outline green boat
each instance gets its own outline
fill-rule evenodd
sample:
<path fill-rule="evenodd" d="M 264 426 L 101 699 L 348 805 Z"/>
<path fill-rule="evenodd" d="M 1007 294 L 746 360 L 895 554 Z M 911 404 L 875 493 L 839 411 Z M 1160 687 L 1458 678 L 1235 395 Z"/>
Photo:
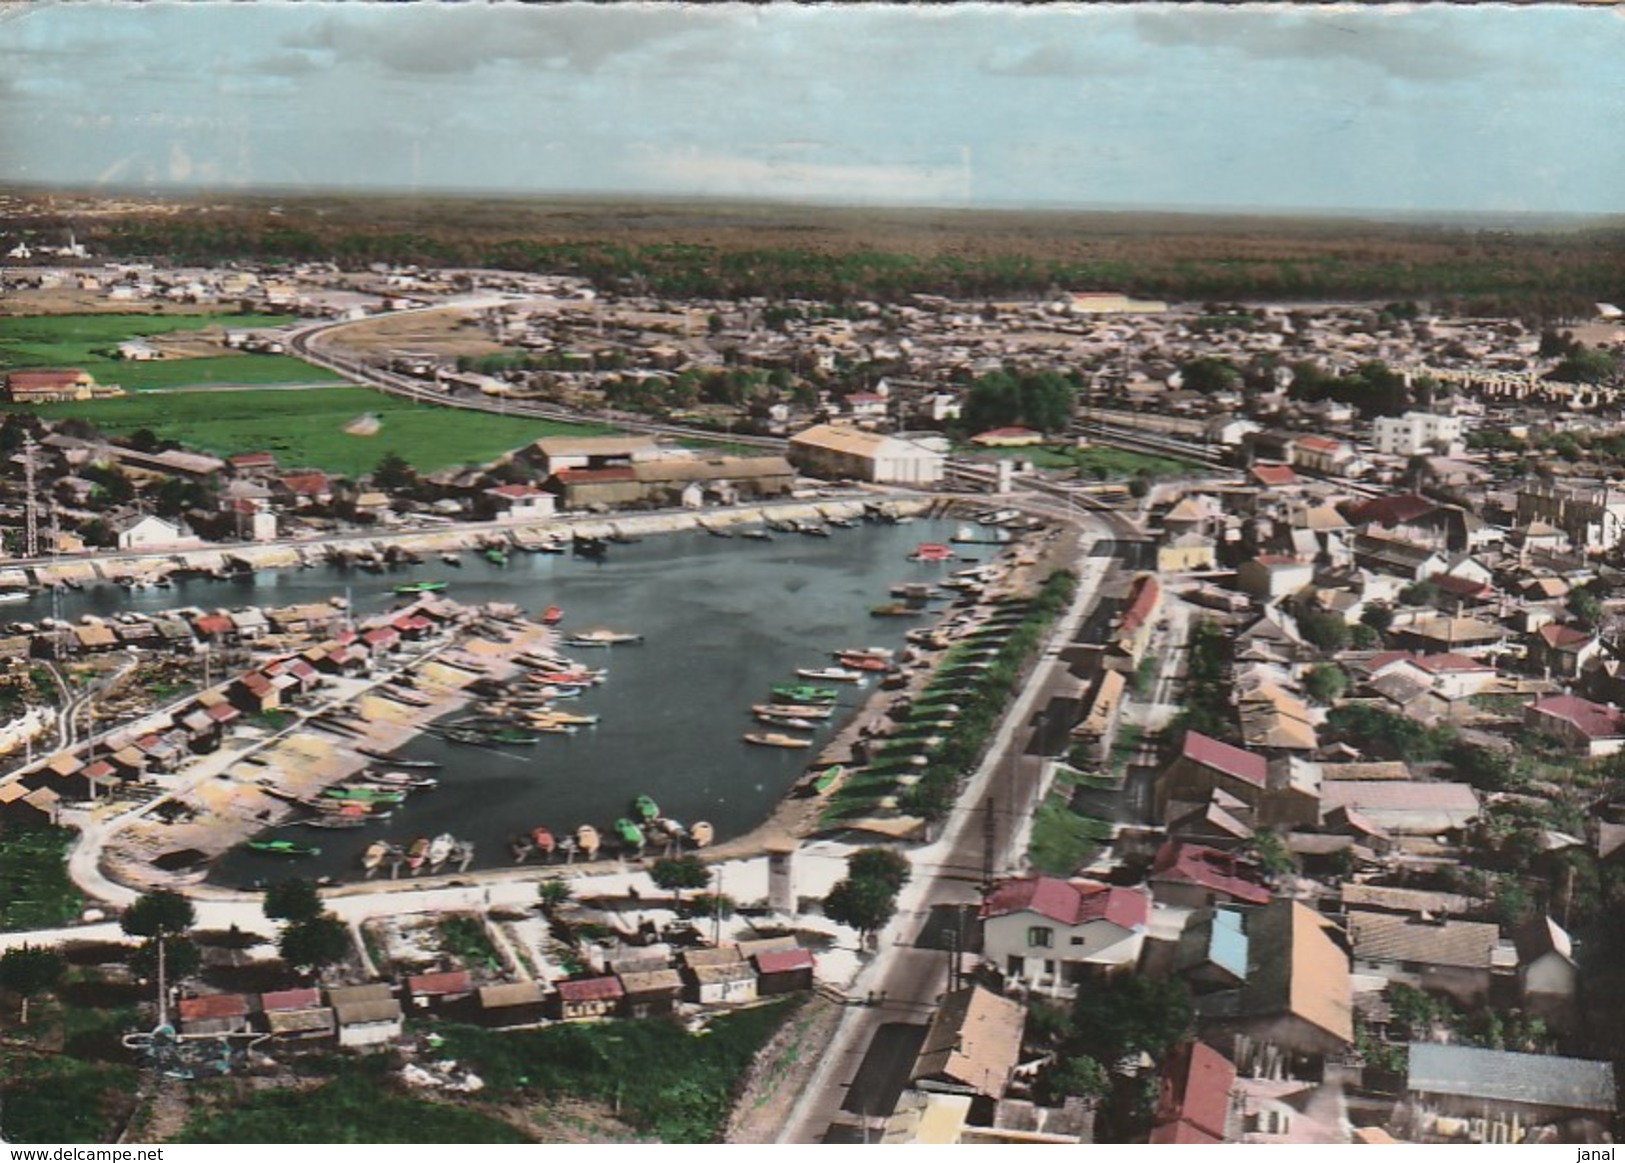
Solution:
<path fill-rule="evenodd" d="M 497 547 L 489 547 L 484 551 L 483 555 L 488 562 L 494 565 L 501 566 L 508 564 L 508 556 L 506 552 Z"/>
<path fill-rule="evenodd" d="M 273 855 L 299 857 L 320 855 L 321 851 L 319 847 L 310 846 L 283 839 L 249 841 L 247 847 L 252 850 Z"/>
<path fill-rule="evenodd" d="M 831 794 L 844 780 L 847 771 L 843 765 L 837 764 L 829 767 L 816 777 L 813 786 L 816 794 L 823 795 Z"/>
<path fill-rule="evenodd" d="M 777 684 L 770 689 L 775 702 L 823 704 L 837 702 L 839 692 L 834 688 L 796 684 Z"/>
<path fill-rule="evenodd" d="M 532 745 L 540 742 L 543 737 L 543 733 L 510 727 L 505 727 L 487 731 L 486 740 L 491 743 L 517 745 Z"/>
<path fill-rule="evenodd" d="M 660 815 L 658 806 L 652 798 L 646 795 L 639 795 L 634 801 L 634 810 L 637 816 L 645 823 L 655 820 Z"/>
<path fill-rule="evenodd" d="M 324 798 L 335 800 L 374 804 L 398 804 L 404 802 L 408 793 L 403 790 L 387 789 L 368 787 L 334 787 L 326 789 L 321 793 Z"/>
<path fill-rule="evenodd" d="M 400 595 L 410 595 L 442 592 L 448 588 L 449 583 L 441 580 L 426 580 L 398 584 L 393 587 L 393 593 Z"/>
<path fill-rule="evenodd" d="M 645 844 L 644 832 L 631 820 L 623 817 L 616 820 L 613 825 L 613 829 L 623 844 L 633 848 L 642 848 Z"/>

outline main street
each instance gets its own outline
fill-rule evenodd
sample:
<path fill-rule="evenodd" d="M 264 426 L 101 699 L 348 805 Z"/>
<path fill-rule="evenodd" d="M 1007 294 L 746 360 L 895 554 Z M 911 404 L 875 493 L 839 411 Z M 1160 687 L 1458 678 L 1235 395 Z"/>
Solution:
<path fill-rule="evenodd" d="M 957 932 L 963 912 L 978 902 L 987 866 L 999 875 L 1022 867 L 1027 822 L 1036 808 L 1046 761 L 1033 737 L 1045 729 L 1041 711 L 1067 683 L 1067 666 L 1057 656 L 1059 646 L 1074 639 L 1114 565 L 1114 558 L 1097 554 L 1097 546 L 1123 537 L 1125 524 L 1105 514 L 1070 512 L 1080 528 L 1077 590 L 1072 604 L 1054 627 L 1036 666 L 1002 722 L 983 759 L 934 842 L 909 854 L 914 875 L 900 894 L 895 919 L 877 938 L 878 952 L 849 991 L 853 1000 L 875 1002 L 848 1006 L 812 1078 L 784 1120 L 778 1142 L 809 1143 L 869 1133 L 871 1119 L 890 1113 L 884 1096 L 854 1092 L 851 1086 L 872 1050 L 899 1063 L 897 1025 L 923 1026 L 947 987 L 949 931 Z M 1021 497 L 1022 506 L 1055 517 L 1054 503 Z"/>

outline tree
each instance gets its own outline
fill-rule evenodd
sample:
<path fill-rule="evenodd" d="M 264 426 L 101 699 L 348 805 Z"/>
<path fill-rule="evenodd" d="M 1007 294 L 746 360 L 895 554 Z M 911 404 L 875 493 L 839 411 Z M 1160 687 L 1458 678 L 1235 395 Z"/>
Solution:
<path fill-rule="evenodd" d="M 1348 677 L 1341 667 L 1329 663 L 1315 665 L 1304 677 L 1304 689 L 1315 701 L 1323 705 L 1329 705 L 1341 697 L 1348 684 Z"/>
<path fill-rule="evenodd" d="M 1394 618 L 1394 610 L 1385 602 L 1373 602 L 1365 607 L 1360 616 L 1360 623 L 1379 634 L 1384 634 L 1391 628 Z"/>
<path fill-rule="evenodd" d="M 1074 1049 L 1101 1062 L 1116 1062 L 1127 1054 L 1143 1052 L 1159 1060 L 1168 1048 L 1186 1036 L 1192 1024 L 1194 1008 L 1189 988 L 1181 978 L 1154 978 L 1137 975 L 1113 980 L 1104 987 L 1080 991 L 1072 1012 L 1078 1034 Z"/>
<path fill-rule="evenodd" d="M 342 920 L 330 913 L 321 914 L 293 922 L 284 927 L 278 943 L 279 955 L 286 964 L 308 974 L 318 973 L 321 969 L 345 959 L 350 953 L 352 946 L 349 929 Z"/>
<path fill-rule="evenodd" d="M 1349 641 L 1349 627 L 1341 616 L 1320 610 L 1310 610 L 1299 617 L 1299 629 L 1304 639 L 1323 652 L 1332 653 L 1346 648 Z"/>
<path fill-rule="evenodd" d="M 34 996 L 52 989 L 60 982 L 66 969 L 66 962 L 58 953 L 45 947 L 24 944 L 7 950 L 0 958 L 0 986 L 21 997 L 20 1024 L 27 1026 L 29 1003 Z"/>
<path fill-rule="evenodd" d="M 311 882 L 297 878 L 290 878 L 274 883 L 265 890 L 263 905 L 263 911 L 268 918 L 298 923 L 320 916 L 324 910 L 319 892 Z"/>
<path fill-rule="evenodd" d="M 569 882 L 563 879 L 553 878 L 542 881 L 538 886 L 538 900 L 543 912 L 550 915 L 570 899 L 573 891 Z"/>
<path fill-rule="evenodd" d="M 1603 604 L 1596 592 L 1587 587 L 1579 587 L 1570 592 L 1567 599 L 1568 608 L 1582 622 L 1591 627 L 1597 627 L 1602 614 Z"/>
<path fill-rule="evenodd" d="M 388 492 L 402 491 L 411 488 L 417 481 L 417 474 L 414 468 L 404 457 L 392 451 L 380 459 L 373 469 L 372 482 L 377 489 Z"/>
<path fill-rule="evenodd" d="M 120 920 L 121 927 L 127 935 L 149 938 L 184 934 L 197 922 L 194 907 L 183 895 L 169 890 L 153 890 L 141 896 L 125 910 Z"/>
<path fill-rule="evenodd" d="M 900 852 L 894 849 L 881 847 L 869 847 L 854 852 L 847 860 L 848 877 L 855 879 L 876 879 L 887 885 L 894 894 L 909 882 L 912 868 L 907 858 Z"/>
<path fill-rule="evenodd" d="M 691 915 L 698 917 L 717 917 L 723 919 L 732 918 L 737 908 L 737 903 L 734 898 L 726 894 L 699 893 L 689 900 Z"/>
<path fill-rule="evenodd" d="M 664 858 L 656 860 L 650 869 L 650 877 L 659 888 L 671 892 L 676 896 L 684 889 L 703 889 L 710 884 L 711 874 L 707 865 L 694 855 L 687 854 L 674 858 Z"/>
<path fill-rule="evenodd" d="M 1037 1087 L 1038 1097 L 1045 1106 L 1059 1106 L 1067 1097 L 1102 1098 L 1111 1093 L 1110 1076 L 1098 1060 L 1086 1054 L 1072 1057 L 1063 1057 L 1040 1076 Z"/>
<path fill-rule="evenodd" d="M 1231 360 L 1217 356 L 1202 356 L 1184 363 L 1179 369 L 1183 388 L 1207 395 L 1223 392 L 1239 390 L 1243 381 L 1242 373 Z"/>
<path fill-rule="evenodd" d="M 889 923 L 895 913 L 895 897 L 886 882 L 870 878 L 848 878 L 836 884 L 824 900 L 824 913 L 831 919 L 856 929 L 864 941 Z"/>
<path fill-rule="evenodd" d="M 188 936 L 165 935 L 149 938 L 131 952 L 127 962 L 134 976 L 140 980 L 153 981 L 158 977 L 159 945 L 163 946 L 163 962 L 166 981 L 172 983 L 197 973 L 202 964 L 201 951 Z"/>

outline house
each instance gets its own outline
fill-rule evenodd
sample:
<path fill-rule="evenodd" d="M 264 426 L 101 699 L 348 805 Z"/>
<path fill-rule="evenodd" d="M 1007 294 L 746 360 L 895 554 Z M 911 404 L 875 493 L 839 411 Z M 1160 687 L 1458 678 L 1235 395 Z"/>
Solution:
<path fill-rule="evenodd" d="M 789 459 L 798 469 L 811 475 L 834 479 L 853 479 L 877 483 L 932 485 L 943 481 L 946 465 L 946 455 L 909 440 L 865 431 L 846 425 L 826 424 L 807 429 L 790 438 Z"/>
<path fill-rule="evenodd" d="M 1247 974 L 1237 990 L 1200 996 L 1197 1008 L 1204 1040 L 1219 1045 L 1226 1038 L 1244 1037 L 1254 1047 L 1273 1045 L 1282 1057 L 1283 1068 L 1303 1076 L 1315 1076 L 1324 1057 L 1344 1053 L 1354 1039 L 1352 989 L 1347 955 L 1334 937 L 1335 925 L 1295 899 L 1278 898 L 1246 914 Z"/>
<path fill-rule="evenodd" d="M 1356 972 L 1373 974 L 1386 980 L 1450 997 L 1466 1008 L 1482 1008 L 1489 1001 L 1493 976 L 1501 966 L 1510 972 L 1510 958 L 1500 955 L 1499 926 L 1489 923 L 1350 909 L 1345 917 Z"/>
<path fill-rule="evenodd" d="M 1616 547 L 1625 536 L 1625 494 L 1606 484 L 1589 482 L 1529 481 L 1519 488 L 1516 503 L 1517 523 L 1524 526 L 1537 522 L 1561 529 L 1575 547 L 1588 554 L 1604 553 Z"/>
<path fill-rule="evenodd" d="M 1563 1024 L 1571 1023 L 1579 984 L 1579 969 L 1573 955 L 1572 941 L 1566 931 L 1547 915 L 1529 921 L 1514 932 L 1513 939 L 1517 953 L 1520 997 L 1525 1008 L 1551 1021 Z"/>
<path fill-rule="evenodd" d="M 1609 1062 L 1486 1049 L 1462 1044 L 1414 1043 L 1408 1047 L 1406 1094 L 1410 1102 L 1441 1114 L 1464 1119 L 1480 1119 L 1503 1128 L 1504 1141 L 1511 1141 L 1509 1123 L 1528 1127 L 1580 1118 L 1593 1120 L 1607 1128 L 1617 1111 L 1617 1091 L 1613 1065 Z"/>
<path fill-rule="evenodd" d="M 1349 441 L 1318 435 L 1299 435 L 1294 442 L 1292 452 L 1292 464 L 1318 474 L 1335 476 L 1351 473 L 1354 463 L 1359 459 L 1353 446 Z"/>
<path fill-rule="evenodd" d="M 1122 670 L 1104 669 L 1083 704 L 1083 715 L 1070 731 L 1073 743 L 1090 762 L 1101 764 L 1107 761 L 1123 696 L 1127 688 L 1128 678 Z"/>
<path fill-rule="evenodd" d="M 267 1031 L 281 1040 L 300 1041 L 331 1037 L 336 1033 L 336 1019 L 332 1008 L 321 1004 L 320 991 L 314 987 L 267 992 L 260 995 L 260 1011 Z"/>
<path fill-rule="evenodd" d="M 844 397 L 845 411 L 855 422 L 872 422 L 885 420 L 887 413 L 887 396 L 876 392 L 859 391 L 850 393 Z"/>
<path fill-rule="evenodd" d="M 914 1083 L 920 1090 L 968 1096 L 988 1110 L 1005 1093 L 1019 1060 L 1026 1008 L 1012 999 L 1001 997 L 980 986 L 974 985 L 946 994 L 932 1018 L 910 1074 Z M 971 1121 L 986 1124 L 992 1119 L 972 1117 Z"/>
<path fill-rule="evenodd" d="M 315 469 L 281 475 L 271 482 L 272 495 L 284 503 L 290 503 L 297 507 L 332 504 L 333 498 L 333 485 L 328 475 Z"/>
<path fill-rule="evenodd" d="M 30 787 L 21 777 L 12 777 L 0 782 L 0 820 L 7 824 L 24 826 L 54 826 L 59 822 L 62 796 L 50 786 Z"/>
<path fill-rule="evenodd" d="M 1448 453 L 1460 444 L 1462 437 L 1462 419 L 1457 416 L 1443 416 L 1420 412 L 1408 412 L 1399 417 L 1379 416 L 1373 422 L 1372 442 L 1377 451 L 1385 454 L 1406 457 L 1441 451 Z"/>
<path fill-rule="evenodd" d="M 506 1028 L 539 1024 L 545 1016 L 546 1004 L 541 987 L 535 981 L 521 981 L 480 987 L 476 992 L 480 1024 L 495 1028 Z"/>
<path fill-rule="evenodd" d="M 408 976 L 405 981 L 405 994 L 408 1001 L 415 1009 L 438 1008 L 470 996 L 473 992 L 470 976 L 467 970 L 455 970 Z"/>
<path fill-rule="evenodd" d="M 1447 701 L 1463 700 L 1484 693 L 1498 682 L 1498 669 L 1489 663 L 1454 652 L 1418 653 L 1407 651 L 1389 651 L 1374 656 L 1363 665 L 1372 681 L 1391 675 L 1402 675 Z"/>
<path fill-rule="evenodd" d="M 1254 484 L 1272 492 L 1284 490 L 1296 490 L 1302 487 L 1302 480 L 1289 465 L 1259 462 L 1252 465 L 1249 469 L 1249 476 Z"/>
<path fill-rule="evenodd" d="M 1131 583 L 1109 640 L 1111 648 L 1137 666 L 1148 644 L 1162 596 L 1162 586 L 1154 573 L 1146 573 L 1137 576 Z"/>
<path fill-rule="evenodd" d="M 1457 653 L 1473 656 L 1489 654 L 1504 647 L 1508 636 L 1505 628 L 1495 623 L 1468 616 L 1427 618 L 1407 625 L 1394 627 L 1392 632 L 1402 647 L 1428 653 Z"/>
<path fill-rule="evenodd" d="M 1211 1144 L 1224 1142 L 1229 1135 L 1229 1118 L 1232 1107 L 1231 1089 L 1236 1080 L 1236 1066 L 1216 1050 L 1201 1042 L 1189 1040 L 1172 1047 L 1165 1058 L 1160 1071 L 1150 1144 Z"/>
<path fill-rule="evenodd" d="M 751 959 L 758 975 L 758 995 L 766 997 L 785 993 L 810 991 L 814 985 L 815 958 L 810 950 L 798 947 L 793 949 L 769 950 L 754 954 Z"/>
<path fill-rule="evenodd" d="M 1571 625 L 1550 621 L 1536 630 L 1532 653 L 1533 661 L 1542 668 L 1547 677 L 1576 678 L 1595 661 L 1600 661 L 1608 653 L 1599 635 Z"/>
<path fill-rule="evenodd" d="M 239 994 L 209 994 L 179 999 L 176 1009 L 180 1034 L 188 1035 L 230 1034 L 242 1032 L 248 1029 L 248 998 Z"/>
<path fill-rule="evenodd" d="M 1323 819 L 1340 808 L 1354 808 L 1381 831 L 1394 835 L 1431 836 L 1463 829 L 1479 815 L 1480 803 L 1475 789 L 1470 784 L 1435 781 L 1338 780 L 1329 779 L 1322 782 L 1321 799 Z"/>
<path fill-rule="evenodd" d="M 1248 944 L 1242 910 L 1230 908 L 1198 909 L 1189 916 L 1175 947 L 1173 971 L 1190 985 L 1193 993 L 1200 994 L 1221 990 L 1235 991 L 1247 978 Z"/>
<path fill-rule="evenodd" d="M 1170 818 L 1170 805 L 1181 805 L 1173 814 L 1182 815 L 1193 805 L 1205 804 L 1217 788 L 1233 795 L 1250 809 L 1256 809 L 1268 785 L 1268 764 L 1264 756 L 1235 747 L 1189 729 L 1182 742 L 1180 754 L 1155 780 L 1155 818 L 1165 821 Z"/>
<path fill-rule="evenodd" d="M 13 370 L 6 373 L 6 396 L 10 402 L 22 404 L 89 400 L 96 397 L 123 395 L 122 389 L 111 385 L 98 385 L 87 370 L 76 368 L 60 369 L 33 369 Z"/>
<path fill-rule="evenodd" d="M 664 454 L 654 438 L 624 436 L 573 436 L 544 437 L 535 442 L 527 455 L 540 460 L 540 476 L 545 479 L 565 470 L 578 469 L 593 470 L 614 467 L 629 467 L 633 464 L 660 458 Z"/>
<path fill-rule="evenodd" d="M 685 950 L 681 957 L 686 1000 L 702 1004 L 723 1004 L 756 1000 L 758 983 L 755 971 L 745 959 L 737 945 L 725 945 L 717 948 Z"/>
<path fill-rule="evenodd" d="M 529 484 L 507 484 L 483 490 L 497 522 L 516 522 L 547 518 L 555 512 L 555 495 Z"/>
<path fill-rule="evenodd" d="M 625 993 L 619 978 L 610 975 L 577 980 L 563 980 L 555 983 L 555 992 L 551 997 L 553 1016 L 561 1020 L 575 1020 L 599 1018 L 615 1014 Z"/>
<path fill-rule="evenodd" d="M 673 1012 L 682 996 L 683 984 L 680 972 L 662 963 L 656 964 L 645 963 L 636 968 L 616 964 L 615 969 L 624 990 L 622 1011 L 627 1017 L 640 1018 L 666 1015 Z"/>
<path fill-rule="evenodd" d="M 119 550 L 136 552 L 171 548 L 191 539 L 190 533 L 181 526 L 154 515 L 145 515 L 126 524 L 117 532 L 117 542 Z"/>
<path fill-rule="evenodd" d="M 1173 573 L 1212 570 L 1217 566 L 1216 545 L 1213 540 L 1199 533 L 1189 531 L 1170 538 L 1157 545 L 1157 569 L 1159 573 Z"/>
<path fill-rule="evenodd" d="M 1613 706 L 1601 704 L 1573 695 L 1554 695 L 1537 700 L 1525 708 L 1525 725 L 1532 730 L 1558 738 L 1571 752 L 1586 758 L 1599 758 L 1616 754 L 1625 748 L 1625 713 Z"/>
<path fill-rule="evenodd" d="M 277 466 L 275 454 L 269 451 L 257 451 L 234 454 L 226 458 L 227 465 L 235 473 L 242 476 L 261 476 L 273 474 Z"/>
<path fill-rule="evenodd" d="M 1282 555 L 1261 555 L 1240 564 L 1236 572 L 1236 585 L 1241 591 L 1264 601 L 1273 603 L 1297 593 L 1312 584 L 1314 577 L 1313 563 Z"/>
<path fill-rule="evenodd" d="M 1443 572 L 1449 565 L 1448 555 L 1443 549 L 1386 534 L 1363 532 L 1355 535 L 1352 544 L 1353 563 L 1364 569 L 1413 581 L 1420 581 Z"/>
<path fill-rule="evenodd" d="M 1261 905 L 1271 900 L 1271 892 L 1263 882 L 1262 872 L 1256 863 L 1221 850 L 1189 842 L 1170 840 L 1159 848 L 1153 860 L 1147 880 L 1159 903 L 1196 909 L 1230 904 Z"/>
<path fill-rule="evenodd" d="M 1150 914 L 1150 897 L 1144 889 L 1108 885 L 1090 880 L 1064 880 L 1047 875 L 1007 879 L 994 885 L 980 905 L 983 957 L 1008 977 L 1050 993 L 1070 992 L 1081 982 L 1112 970 L 1130 968 L 1137 964 Z"/>
<path fill-rule="evenodd" d="M 339 1033 L 339 1045 L 347 1047 L 362 1047 L 386 1044 L 400 1037 L 403 1031 L 403 1010 L 388 984 L 378 984 L 328 989 L 328 1000 L 333 1010 Z"/>

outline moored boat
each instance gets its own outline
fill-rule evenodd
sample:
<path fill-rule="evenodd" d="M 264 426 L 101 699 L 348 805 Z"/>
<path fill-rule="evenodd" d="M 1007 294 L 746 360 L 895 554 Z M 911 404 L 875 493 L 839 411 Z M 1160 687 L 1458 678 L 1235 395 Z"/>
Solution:
<path fill-rule="evenodd" d="M 577 847 L 587 859 L 592 860 L 601 847 L 601 838 L 596 828 L 589 824 L 584 824 L 577 827 L 575 839 Z"/>
<path fill-rule="evenodd" d="M 922 607 L 902 602 L 880 604 L 871 608 L 870 615 L 874 617 L 912 617 L 917 616 L 925 612 Z"/>
<path fill-rule="evenodd" d="M 696 848 L 703 848 L 708 846 L 714 838 L 714 831 L 712 825 L 708 822 L 698 820 L 689 830 L 690 839 Z"/>
<path fill-rule="evenodd" d="M 858 682 L 865 676 L 859 671 L 850 669 L 833 667 L 822 668 L 798 668 L 796 672 L 797 676 L 803 678 L 822 681 L 849 682 Z"/>
<path fill-rule="evenodd" d="M 766 746 L 784 748 L 806 748 L 811 746 L 812 739 L 790 736 L 778 732 L 756 733 L 745 733 L 743 737 L 745 742 L 760 746 Z"/>
<path fill-rule="evenodd" d="M 751 710 L 758 715 L 785 715 L 805 719 L 829 719 L 835 708 L 829 704 L 770 703 L 753 705 Z"/>
<path fill-rule="evenodd" d="M 324 789 L 320 796 L 327 799 L 338 801 L 349 801 L 367 804 L 398 804 L 404 802 L 407 794 L 404 790 L 361 785 L 350 787 L 335 787 Z"/>
<path fill-rule="evenodd" d="M 529 839 L 535 850 L 542 853 L 544 857 L 550 856 L 556 848 L 556 841 L 550 830 L 544 826 L 537 826 L 530 831 Z"/>
<path fill-rule="evenodd" d="M 776 684 L 770 688 L 773 701 L 778 702 L 801 704 L 806 703 L 815 704 L 836 702 L 840 693 L 834 688 L 816 686 L 801 684 Z"/>
<path fill-rule="evenodd" d="M 772 712 L 757 711 L 754 716 L 765 725 L 783 727 L 800 730 L 815 731 L 820 725 L 817 721 L 790 715 L 776 714 Z"/>
<path fill-rule="evenodd" d="M 617 837 L 624 846 L 640 850 L 646 844 L 646 838 L 641 828 L 629 818 L 621 817 L 616 820 L 612 826 Z"/>
<path fill-rule="evenodd" d="M 247 847 L 254 851 L 270 855 L 293 857 L 318 856 L 322 850 L 318 847 L 307 845 L 284 839 L 271 839 L 269 840 L 252 840 L 247 843 Z"/>
<path fill-rule="evenodd" d="M 413 840 L 406 853 L 405 863 L 409 871 L 415 875 L 422 869 L 427 859 L 432 841 L 427 837 L 419 837 Z"/>
<path fill-rule="evenodd" d="M 509 560 L 507 553 L 499 547 L 494 546 L 484 549 L 483 554 L 486 561 L 493 565 L 506 566 Z"/>
<path fill-rule="evenodd" d="M 578 647 L 600 647 L 617 645 L 642 643 L 644 639 L 643 635 L 632 632 L 618 631 L 606 628 L 594 628 L 571 635 L 567 640 L 567 644 Z"/>
<path fill-rule="evenodd" d="M 891 663 L 884 659 L 867 655 L 853 655 L 843 654 L 836 656 L 843 666 L 859 671 L 876 672 L 888 670 Z"/>
<path fill-rule="evenodd" d="M 356 747 L 356 753 L 368 758 L 387 762 L 398 767 L 424 769 L 435 769 L 441 766 L 439 762 L 427 760 L 418 760 L 395 757 L 387 753 L 363 747 Z"/>
<path fill-rule="evenodd" d="M 393 849 L 392 845 L 382 840 L 374 840 L 364 851 L 361 858 L 361 865 L 363 869 L 370 872 L 378 868 Z"/>
<path fill-rule="evenodd" d="M 557 605 L 549 605 L 541 612 L 540 619 L 543 625 L 550 626 L 556 625 L 563 619 L 564 613 L 561 607 Z"/>
<path fill-rule="evenodd" d="M 740 531 L 739 536 L 746 539 L 761 541 L 773 541 L 772 533 L 764 528 L 748 528 Z"/>
<path fill-rule="evenodd" d="M 816 776 L 813 782 L 813 789 L 815 793 L 821 796 L 832 794 L 844 782 L 847 772 L 847 768 L 839 763 L 826 768 Z"/>
<path fill-rule="evenodd" d="M 299 822 L 308 827 L 327 830 L 349 830 L 363 828 L 368 820 L 368 814 L 323 814 Z"/>
<path fill-rule="evenodd" d="M 440 555 L 440 560 L 447 565 L 456 568 L 461 568 L 462 564 L 461 558 L 458 554 L 451 552 L 445 552 Z"/>
<path fill-rule="evenodd" d="M 433 868 L 443 865 L 450 857 L 456 844 L 456 839 L 450 833 L 441 833 L 434 837 L 430 844 L 427 854 L 427 862 Z"/>
<path fill-rule="evenodd" d="M 444 592 L 450 584 L 442 580 L 423 580 L 397 584 L 392 588 L 392 592 L 398 595 L 413 595 Z"/>
<path fill-rule="evenodd" d="M 633 809 L 636 816 L 644 822 L 654 821 L 660 814 L 658 806 L 654 800 L 647 795 L 639 795 L 633 802 Z"/>

